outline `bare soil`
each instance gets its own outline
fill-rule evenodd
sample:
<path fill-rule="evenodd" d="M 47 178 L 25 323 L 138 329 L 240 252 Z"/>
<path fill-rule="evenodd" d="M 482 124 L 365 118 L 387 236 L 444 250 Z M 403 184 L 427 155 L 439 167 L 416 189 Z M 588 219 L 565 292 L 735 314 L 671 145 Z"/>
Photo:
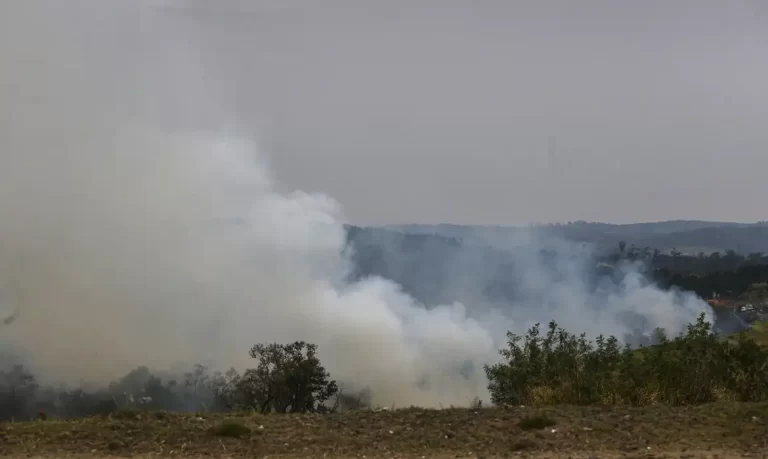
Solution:
<path fill-rule="evenodd" d="M 645 457 L 768 457 L 768 403 L 718 403 L 693 407 L 674 408 L 659 406 L 641 408 L 564 406 L 434 410 L 408 409 L 385 412 L 352 412 L 326 415 L 314 414 L 297 415 L 140 413 L 122 412 L 109 416 L 67 421 L 52 420 L 25 422 L 0 423 L 0 457 L 78 458 L 87 459 L 110 457 L 252 457 L 288 458 L 311 457 L 344 458 L 494 458 L 511 457 L 572 458 Z M 520 422 L 526 417 L 537 419 L 542 422 Z"/>

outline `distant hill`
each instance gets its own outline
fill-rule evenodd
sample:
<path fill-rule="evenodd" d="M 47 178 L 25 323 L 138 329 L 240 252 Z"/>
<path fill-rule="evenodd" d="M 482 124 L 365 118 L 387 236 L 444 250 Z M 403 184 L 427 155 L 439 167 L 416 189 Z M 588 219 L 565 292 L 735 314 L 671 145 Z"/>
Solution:
<path fill-rule="evenodd" d="M 629 247 L 633 245 L 640 248 L 647 247 L 665 252 L 675 249 L 684 253 L 712 252 L 732 250 L 741 253 L 768 252 L 768 222 L 744 223 L 676 220 L 672 221 L 626 224 L 616 224 L 585 222 L 576 222 L 564 224 L 523 227 L 508 226 L 452 225 L 448 224 L 432 225 L 409 224 L 405 225 L 390 225 L 385 228 L 412 234 L 428 234 L 459 239 L 468 244 L 480 244 L 503 248 L 518 244 L 527 236 L 533 235 L 541 238 L 554 237 L 576 242 L 592 244 L 600 251 L 613 250 L 622 240 Z"/>
<path fill-rule="evenodd" d="M 648 279 L 665 289 L 674 287 L 706 297 L 715 292 L 729 298 L 751 297 L 755 285 L 768 282 L 768 257 L 755 252 L 768 252 L 768 225 L 728 225 L 691 228 L 692 222 L 667 222 L 660 224 L 617 225 L 580 224 L 527 228 L 442 225 L 411 225 L 383 228 L 346 227 L 352 280 L 357 280 L 374 275 L 392 280 L 416 300 L 428 307 L 456 301 L 482 308 L 488 305 L 503 309 L 518 304 L 538 304 L 548 308 L 557 303 L 548 296 L 549 286 L 564 282 L 567 287 L 574 283 L 576 297 L 583 292 L 597 292 L 598 296 L 620 284 L 625 272 L 614 268 L 621 259 L 640 262 Z M 721 254 L 686 256 L 678 252 L 686 245 L 710 246 Z M 563 238 L 592 243 L 605 249 L 603 254 L 583 250 L 579 243 L 561 242 Z M 674 254 L 656 253 L 657 247 L 679 247 Z M 715 327 L 721 331 L 734 325 L 719 318 Z M 750 256 L 740 255 L 724 247 L 730 247 L 751 252 Z M 532 234 L 538 234 L 544 243 L 529 244 Z M 620 250 L 619 241 L 625 241 L 624 251 Z"/>
<path fill-rule="evenodd" d="M 503 249 L 483 244 L 467 244 L 458 238 L 432 234 L 407 233 L 391 229 L 347 226 L 347 243 L 351 250 L 352 278 L 358 279 L 373 275 L 393 280 L 407 293 L 425 305 L 449 304 L 455 301 L 468 302 L 481 298 L 507 303 L 521 299 L 520 295 L 529 294 L 522 286 L 526 281 L 526 276 L 531 274 L 531 266 L 536 266 L 537 274 L 548 279 L 557 279 L 567 274 L 561 271 L 570 259 L 584 266 L 584 277 L 578 281 L 596 285 L 601 272 L 596 269 L 599 260 L 567 249 L 560 250 L 556 247 L 525 246 Z"/>

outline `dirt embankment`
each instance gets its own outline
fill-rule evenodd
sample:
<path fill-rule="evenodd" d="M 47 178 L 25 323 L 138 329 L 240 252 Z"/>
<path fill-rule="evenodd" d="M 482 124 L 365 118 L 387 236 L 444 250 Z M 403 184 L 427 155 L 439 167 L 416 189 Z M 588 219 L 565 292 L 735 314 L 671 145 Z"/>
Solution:
<path fill-rule="evenodd" d="M 753 404 L 723 403 L 684 408 L 650 407 L 637 409 L 610 407 L 568 407 L 428 410 L 410 409 L 391 412 L 359 412 L 328 415 L 297 415 L 126 413 L 73 421 L 51 420 L 0 424 L 0 457 L 101 457 L 257 457 L 398 458 L 598 457 L 768 457 L 768 403 Z"/>

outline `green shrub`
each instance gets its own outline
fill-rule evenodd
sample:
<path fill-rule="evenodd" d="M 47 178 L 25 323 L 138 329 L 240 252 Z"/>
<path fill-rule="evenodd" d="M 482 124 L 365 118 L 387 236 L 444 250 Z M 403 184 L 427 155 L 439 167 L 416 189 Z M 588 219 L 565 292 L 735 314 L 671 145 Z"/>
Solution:
<path fill-rule="evenodd" d="M 673 405 L 695 404 L 723 400 L 756 401 L 768 400 L 768 350 L 742 334 L 734 343 L 724 339 L 714 333 L 702 314 L 686 331 L 673 339 L 669 339 L 662 330 L 657 330 L 654 337 L 655 346 L 621 347 L 616 338 L 599 336 L 593 343 L 583 335 L 576 337 L 551 322 L 546 336 L 541 336 L 538 324 L 529 330 L 525 338 L 508 333 L 508 348 L 499 351 L 506 361 L 485 367 L 492 402 L 498 405 L 597 404 L 612 404 L 636 406 L 658 403 Z"/>

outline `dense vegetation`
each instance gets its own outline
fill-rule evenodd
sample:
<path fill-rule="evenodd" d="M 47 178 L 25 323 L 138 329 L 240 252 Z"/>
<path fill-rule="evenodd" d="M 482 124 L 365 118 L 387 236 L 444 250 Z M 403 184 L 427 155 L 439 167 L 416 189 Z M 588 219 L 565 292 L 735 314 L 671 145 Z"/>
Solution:
<path fill-rule="evenodd" d="M 598 337 L 594 343 L 581 336 L 571 334 L 551 322 L 546 335 L 542 336 L 538 326 L 531 328 L 525 337 L 509 334 L 508 348 L 501 351 L 504 362 L 486 367 L 492 401 L 496 404 L 530 405 L 553 404 L 604 404 L 640 406 L 654 404 L 681 405 L 705 403 L 723 400 L 738 401 L 768 401 L 768 350 L 742 334 L 734 343 L 714 333 L 702 314 L 696 324 L 689 325 L 687 332 L 670 340 L 662 330 L 657 330 L 654 345 L 635 349 L 620 346 L 616 337 Z"/>
<path fill-rule="evenodd" d="M 525 337 L 509 334 L 508 348 L 500 350 L 504 361 L 485 367 L 492 403 L 497 405 L 602 404 L 639 406 L 652 404 L 687 405 L 719 401 L 768 401 L 768 350 L 744 334 L 733 340 L 726 340 L 714 333 L 703 316 L 684 333 L 670 340 L 661 329 L 656 331 L 653 345 L 639 348 L 622 347 L 616 337 L 599 337 L 593 342 L 562 329 L 552 322 L 543 336 L 538 325 L 530 329 Z M 326 412 L 370 407 L 368 394 L 345 394 L 325 370 L 316 355 L 317 347 L 300 341 L 289 344 L 256 345 L 249 352 L 258 364 L 241 374 L 235 371 L 211 374 L 201 365 L 186 374 L 182 383 L 171 381 L 164 383 L 143 366 L 101 391 L 41 389 L 32 374 L 19 365 L 0 373 L 0 420 L 25 419 L 36 416 L 71 418 L 130 409 L 192 411 Z"/>

